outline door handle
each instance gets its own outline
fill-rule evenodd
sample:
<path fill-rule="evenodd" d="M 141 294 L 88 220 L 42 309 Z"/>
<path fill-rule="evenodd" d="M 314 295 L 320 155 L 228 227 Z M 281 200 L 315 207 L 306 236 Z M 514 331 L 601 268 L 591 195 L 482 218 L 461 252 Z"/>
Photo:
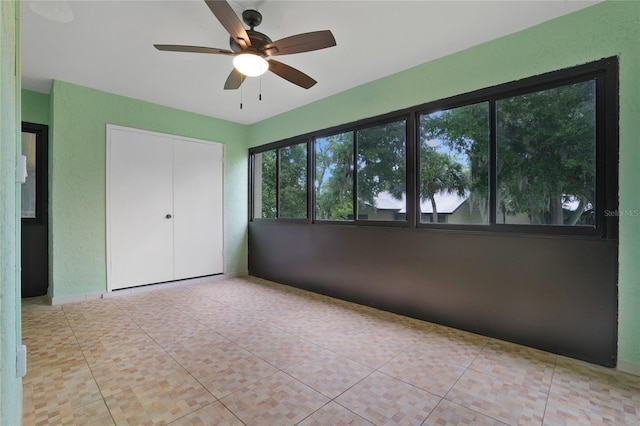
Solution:
<path fill-rule="evenodd" d="M 172 217 L 172 215 L 170 214 L 166 214 L 165 218 L 167 219 L 171 219 Z"/>

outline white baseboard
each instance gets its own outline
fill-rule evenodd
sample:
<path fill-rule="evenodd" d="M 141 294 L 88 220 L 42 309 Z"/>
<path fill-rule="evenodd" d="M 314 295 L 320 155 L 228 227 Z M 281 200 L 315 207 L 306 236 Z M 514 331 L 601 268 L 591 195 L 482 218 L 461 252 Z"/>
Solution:
<path fill-rule="evenodd" d="M 233 273 L 218 275 L 207 277 L 205 277 L 201 278 L 201 282 L 217 281 L 226 279 L 230 278 L 234 278 L 245 277 L 249 275 L 248 271 L 244 271 L 244 272 Z"/>
<path fill-rule="evenodd" d="M 631 374 L 640 376 L 640 364 L 636 363 L 632 363 L 618 360 L 617 364 L 616 369 L 623 372 Z"/>
<path fill-rule="evenodd" d="M 75 303 L 84 301 L 98 299 L 102 297 L 102 292 L 94 292 L 92 293 L 88 293 L 76 295 L 59 297 L 53 297 L 49 296 L 50 301 L 51 305 L 58 305 L 71 303 Z"/>
<path fill-rule="evenodd" d="M 172 288 L 210 282 L 214 282 L 226 279 L 237 277 L 247 276 L 248 272 L 246 273 L 241 273 L 223 274 L 176 281 L 154 284 L 143 286 L 124 289 L 120 289 L 115 291 L 101 293 L 101 298 L 106 298 L 119 297 L 125 295 L 136 294 L 168 288 Z"/>
<path fill-rule="evenodd" d="M 80 302 L 102 298 L 108 298 L 117 297 L 130 294 L 134 294 L 166 288 L 171 288 L 209 282 L 214 282 L 226 279 L 240 277 L 248 276 L 248 272 L 225 274 L 188 279 L 164 283 L 150 285 L 108 292 L 96 292 L 60 297 L 52 297 L 48 294 L 49 301 L 51 305 L 57 305 Z"/>

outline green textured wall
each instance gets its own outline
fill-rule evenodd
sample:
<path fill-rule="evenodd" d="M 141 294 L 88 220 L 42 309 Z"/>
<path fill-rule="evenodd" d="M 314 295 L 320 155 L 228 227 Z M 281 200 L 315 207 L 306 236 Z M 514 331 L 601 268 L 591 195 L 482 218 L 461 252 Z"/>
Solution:
<path fill-rule="evenodd" d="M 227 273 L 245 273 L 247 269 L 247 244 L 246 240 L 247 216 L 247 163 L 246 126 L 107 93 L 60 81 L 53 81 L 50 99 L 51 110 L 50 187 L 50 230 L 51 276 L 50 295 L 54 299 L 106 291 L 106 144 L 106 123 L 225 143 L 225 249 Z"/>
<path fill-rule="evenodd" d="M 22 101 L 22 121 L 33 123 L 48 125 L 50 117 L 50 110 L 49 105 L 50 99 L 50 95 L 24 89 L 21 91 Z"/>
<path fill-rule="evenodd" d="M 637 189 L 637 183 L 640 179 L 640 77 L 640 1 L 607 1 L 596 5 L 516 33 L 419 66 L 338 94 L 253 125 L 249 127 L 249 146 L 251 147 L 415 105 L 511 81 L 616 55 L 620 57 L 620 210 L 640 211 L 640 193 Z M 637 258 L 640 251 L 640 217 L 624 216 L 620 218 L 619 273 L 619 362 L 640 375 L 640 263 Z"/>
<path fill-rule="evenodd" d="M 20 186 L 15 181 L 15 172 L 20 130 L 18 124 L 20 120 L 20 78 L 19 3 L 11 1 L 0 1 L 0 425 L 19 425 L 21 417 L 22 394 L 21 379 L 17 377 L 16 362 L 16 352 L 21 340 L 20 318 L 20 257 L 20 229 L 19 224 Z"/>

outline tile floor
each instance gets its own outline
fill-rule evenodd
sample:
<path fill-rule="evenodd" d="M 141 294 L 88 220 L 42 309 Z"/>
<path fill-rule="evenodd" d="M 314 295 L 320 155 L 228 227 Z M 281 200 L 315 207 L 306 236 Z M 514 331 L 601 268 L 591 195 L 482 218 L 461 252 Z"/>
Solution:
<path fill-rule="evenodd" d="M 368 308 L 253 278 L 235 278 L 181 286 L 150 288 L 123 296 L 49 307 L 44 298 L 23 299 L 23 339 L 28 348 L 28 372 L 23 384 L 23 425 L 71 424 L 104 425 L 170 424 L 175 425 L 423 425 L 640 425 L 640 378 L 536 350 Z"/>

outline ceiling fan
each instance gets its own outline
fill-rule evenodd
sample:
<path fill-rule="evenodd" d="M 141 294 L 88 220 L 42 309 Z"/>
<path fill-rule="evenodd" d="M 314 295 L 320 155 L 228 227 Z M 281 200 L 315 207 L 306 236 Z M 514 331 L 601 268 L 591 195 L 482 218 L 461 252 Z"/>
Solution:
<path fill-rule="evenodd" d="M 244 23 L 251 28 L 246 29 L 227 1 L 223 0 L 205 0 L 206 4 L 218 20 L 230 35 L 230 50 L 209 47 L 161 44 L 154 44 L 155 48 L 162 51 L 170 51 L 214 54 L 234 56 L 234 68 L 225 82 L 224 89 L 238 89 L 247 77 L 259 76 L 268 70 L 288 81 L 303 88 L 308 89 L 317 83 L 314 79 L 302 72 L 281 62 L 271 59 L 274 56 L 299 53 L 328 48 L 336 45 L 335 39 L 330 30 L 308 32 L 273 41 L 266 35 L 254 30 L 262 21 L 262 14 L 256 10 L 248 9 L 243 11 L 242 16 Z"/>

